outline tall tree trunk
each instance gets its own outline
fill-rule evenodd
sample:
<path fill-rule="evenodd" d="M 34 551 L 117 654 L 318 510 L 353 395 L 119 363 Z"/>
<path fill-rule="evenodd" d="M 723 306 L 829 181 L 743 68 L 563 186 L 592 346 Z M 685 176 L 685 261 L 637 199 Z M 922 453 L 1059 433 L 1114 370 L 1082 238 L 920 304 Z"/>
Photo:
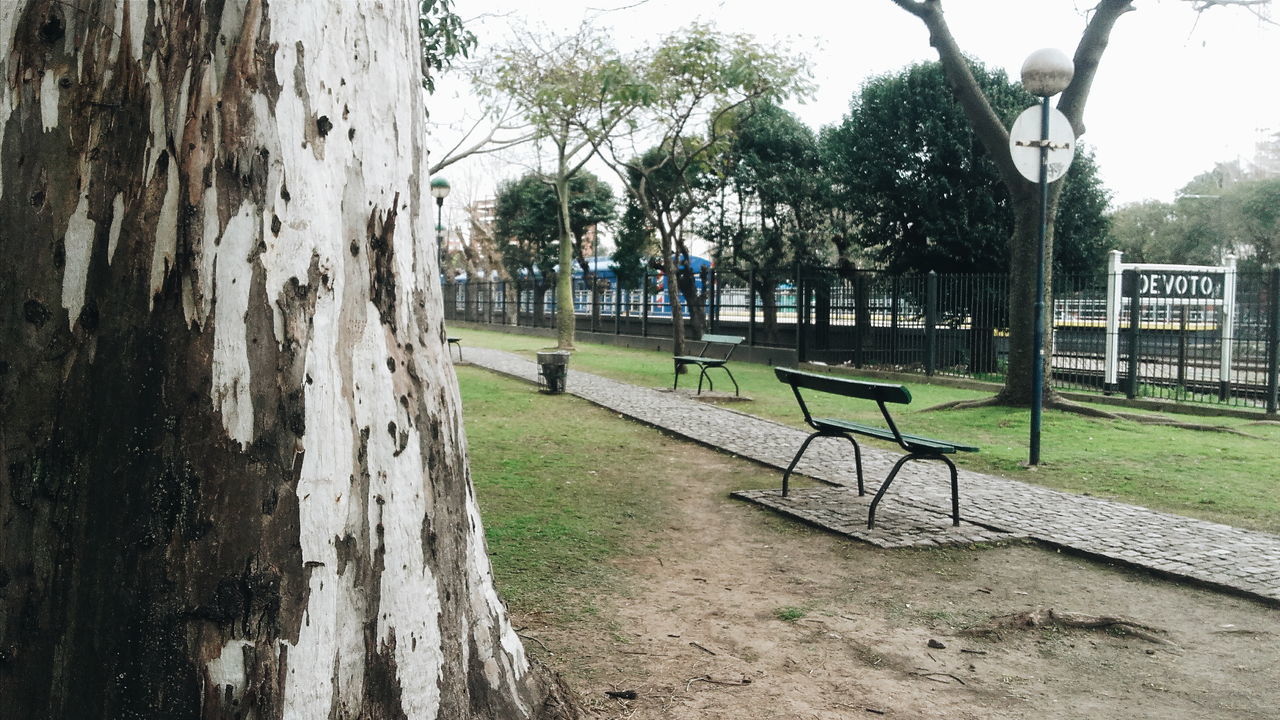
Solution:
<path fill-rule="evenodd" d="M 663 255 L 661 265 L 664 275 L 664 291 L 666 292 L 671 313 L 673 355 L 685 355 L 685 328 L 681 298 L 678 285 L 678 268 L 675 257 L 675 246 L 672 236 L 664 229 L 660 229 L 660 235 Z M 681 372 L 685 371 L 685 366 L 680 366 L 675 372 Z"/>
<path fill-rule="evenodd" d="M 555 290 L 556 310 L 557 347 L 561 349 L 572 350 L 574 346 L 576 320 L 573 293 L 573 275 L 572 268 L 574 243 L 571 227 L 569 182 L 563 156 L 560 161 L 560 172 L 554 184 L 558 202 L 558 212 L 560 227 L 559 250 L 559 270 L 557 274 Z"/>
<path fill-rule="evenodd" d="M 1038 254 L 1040 213 L 1038 191 L 1032 190 L 1021 195 L 1037 195 L 1034 200 L 1016 197 L 1012 203 L 1015 215 L 1015 226 L 1009 249 L 1011 268 L 1023 267 L 1030 270 L 1010 274 L 1009 289 L 1009 362 L 1004 386 L 999 395 L 1001 402 L 1016 405 L 1029 405 L 1033 396 L 1033 374 L 1038 352 L 1034 342 L 1034 330 L 1036 295 L 1036 265 Z M 1044 334 L 1041 360 L 1044 370 L 1044 393 L 1046 397 L 1052 396 L 1051 384 L 1052 312 L 1052 270 L 1053 226 L 1049 223 L 1045 243 L 1045 261 Z M 1056 183 L 1051 187 L 1049 213 L 1051 219 L 1056 209 L 1061 183 Z"/>
<path fill-rule="evenodd" d="M 455 377 L 446 357 L 425 159 L 415 2 L 96 2 L 92 0 L 15 0 L 0 6 L 0 356 L 0 709 L 11 718 L 463 718 L 550 717 L 548 687 L 531 668 L 494 590 L 467 466 Z"/>

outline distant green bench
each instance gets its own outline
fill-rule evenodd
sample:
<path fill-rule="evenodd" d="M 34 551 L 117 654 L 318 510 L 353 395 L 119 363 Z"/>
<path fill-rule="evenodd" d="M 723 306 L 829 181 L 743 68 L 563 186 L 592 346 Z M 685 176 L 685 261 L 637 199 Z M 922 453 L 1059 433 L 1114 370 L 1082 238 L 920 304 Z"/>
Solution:
<path fill-rule="evenodd" d="M 804 442 L 784 474 L 782 481 L 782 495 L 787 496 L 789 477 L 811 442 L 818 437 L 844 437 L 854 445 L 859 495 L 864 495 L 863 470 L 859 445 L 853 438 L 854 434 L 895 442 L 909 453 L 897 461 L 872 500 L 868 516 L 868 528 L 874 528 L 876 508 L 902 466 L 910 460 L 941 460 L 948 466 L 950 473 L 953 525 L 960 524 L 957 469 L 948 455 L 958 452 L 978 452 L 977 447 L 901 433 L 890 414 L 885 403 L 907 404 L 911 402 L 911 395 L 907 388 L 901 385 L 868 382 L 783 368 L 775 368 L 775 376 L 782 382 L 790 385 L 808 425 L 816 430 Z M 802 394 L 801 389 L 840 396 L 876 401 L 887 427 L 872 426 L 834 418 L 816 418 L 812 416 Z"/>
<path fill-rule="evenodd" d="M 463 358 L 462 354 L 461 337 L 449 336 L 447 339 L 447 347 L 456 347 L 458 351 L 458 361 L 461 362 Z"/>
<path fill-rule="evenodd" d="M 681 368 L 687 365 L 697 365 L 700 369 L 698 389 L 700 395 L 704 378 L 708 383 L 708 390 L 714 390 L 713 381 L 706 375 L 709 369 L 719 368 L 725 370 L 735 387 L 735 396 L 739 394 L 738 384 L 726 364 L 736 347 L 744 341 L 743 337 L 726 335 L 704 334 L 700 340 L 687 341 L 702 344 L 698 355 L 681 355 L 673 356 L 675 372 L 673 391 L 677 389 Z"/>

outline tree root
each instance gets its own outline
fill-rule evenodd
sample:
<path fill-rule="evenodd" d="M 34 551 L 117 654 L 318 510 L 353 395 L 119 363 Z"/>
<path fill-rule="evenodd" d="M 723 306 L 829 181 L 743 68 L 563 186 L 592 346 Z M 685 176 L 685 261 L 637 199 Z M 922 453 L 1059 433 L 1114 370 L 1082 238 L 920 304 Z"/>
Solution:
<path fill-rule="evenodd" d="M 586 712 L 578 697 L 568 685 L 560 674 L 535 661 L 532 670 L 541 701 L 532 711 L 531 720 L 582 720 L 587 717 Z"/>
<path fill-rule="evenodd" d="M 1183 422 L 1166 416 L 1123 412 L 1113 412 L 1067 400 L 1055 393 L 1046 397 L 1043 407 L 1049 409 L 1100 419 L 1113 420 L 1126 420 L 1142 424 L 1157 425 L 1204 432 L 1217 432 L 1236 435 L 1253 439 L 1264 439 L 1259 436 L 1226 426 Z M 999 394 L 990 397 L 976 400 L 953 401 L 926 408 L 925 412 L 948 410 L 960 410 L 996 406 L 1017 406 L 1018 404 L 1006 400 L 1003 395 Z M 1251 424 L 1273 423 L 1276 421 L 1259 421 Z"/>
<path fill-rule="evenodd" d="M 1003 401 L 1001 396 L 997 395 L 986 398 L 975 400 L 965 400 L 953 401 L 929 407 L 922 410 L 922 412 L 927 412 L 957 409 L 971 409 L 994 406 L 1007 405 L 1011 404 Z"/>
<path fill-rule="evenodd" d="M 1116 616 L 1098 616 L 1079 613 L 1058 611 L 1051 608 L 1038 608 L 1033 610 L 995 617 L 983 625 L 963 630 L 964 634 L 979 635 L 994 635 L 1003 630 L 1048 628 L 1083 629 L 1111 632 L 1144 640 L 1178 650 L 1177 645 L 1161 636 L 1167 634 L 1166 630 L 1142 624 L 1132 620 Z"/>

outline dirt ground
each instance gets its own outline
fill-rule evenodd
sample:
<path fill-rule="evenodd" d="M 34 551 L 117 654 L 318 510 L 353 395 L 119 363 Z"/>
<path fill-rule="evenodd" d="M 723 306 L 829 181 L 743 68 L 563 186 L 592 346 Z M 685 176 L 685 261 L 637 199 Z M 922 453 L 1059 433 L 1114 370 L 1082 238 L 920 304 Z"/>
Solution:
<path fill-rule="evenodd" d="M 808 528 L 726 496 L 742 475 L 760 476 L 760 469 L 701 448 L 683 445 L 672 462 L 686 469 L 686 477 L 670 484 L 673 512 L 636 543 L 644 549 L 620 563 L 623 580 L 594 601 L 600 609 L 596 617 L 567 624 L 515 616 L 529 652 L 561 672 L 597 718 L 694 718 L 835 720 L 849 718 L 1102 718 L 1259 718 L 1280 719 L 1280 610 L 1252 601 L 1060 553 L 1029 543 L 980 548 L 885 551 Z M 1166 632 L 1151 640 L 1113 631 L 1050 628 L 1005 630 L 994 636 L 967 632 L 999 616 L 1038 608 L 1126 618 Z M 634 691 L 635 699 L 609 698 L 607 691 Z"/>

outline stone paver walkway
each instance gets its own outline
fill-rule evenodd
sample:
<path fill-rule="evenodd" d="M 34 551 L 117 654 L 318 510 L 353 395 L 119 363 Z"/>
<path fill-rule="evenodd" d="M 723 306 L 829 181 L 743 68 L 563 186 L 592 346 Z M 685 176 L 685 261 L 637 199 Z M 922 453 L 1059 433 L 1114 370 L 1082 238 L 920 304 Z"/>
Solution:
<path fill-rule="evenodd" d="M 1029 537 L 1060 547 L 1231 590 L 1270 601 L 1280 601 L 1280 536 L 1173 515 L 1108 500 L 1071 494 L 960 469 L 962 526 L 952 529 L 949 516 L 950 495 L 945 470 L 939 463 L 913 462 L 904 467 L 877 512 L 877 530 L 865 530 L 865 505 L 900 454 L 864 446 L 863 459 L 868 496 L 858 498 L 852 457 L 846 440 L 820 438 L 812 444 L 796 471 L 837 487 L 794 491 L 783 499 L 778 491 L 743 491 L 735 494 L 823 527 L 885 547 L 996 540 L 1011 537 Z M 611 380 L 570 368 L 567 391 L 625 416 L 709 446 L 784 470 L 808 432 L 674 393 Z M 468 348 L 467 361 L 497 372 L 535 382 L 538 370 L 533 362 L 499 350 Z"/>

